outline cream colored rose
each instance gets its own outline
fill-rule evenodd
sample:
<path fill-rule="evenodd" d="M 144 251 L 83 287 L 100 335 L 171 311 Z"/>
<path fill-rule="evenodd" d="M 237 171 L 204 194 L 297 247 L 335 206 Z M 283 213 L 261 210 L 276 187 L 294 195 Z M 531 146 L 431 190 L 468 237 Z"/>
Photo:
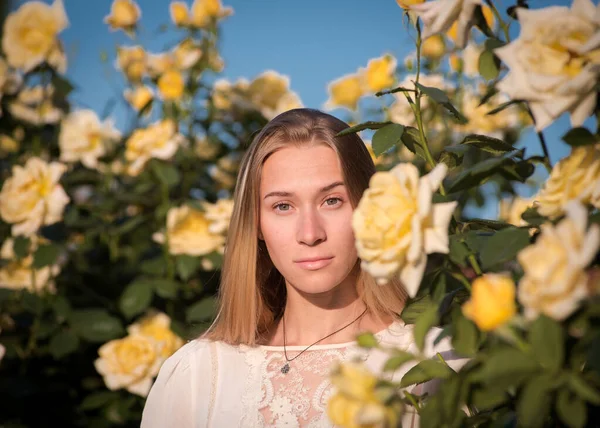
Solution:
<path fill-rule="evenodd" d="M 157 374 L 164 359 L 160 357 L 153 339 L 144 335 L 130 335 L 123 338 L 110 341 L 102 345 L 99 349 L 99 357 L 95 360 L 94 365 L 99 374 L 101 374 L 108 389 L 113 390 L 124 388 L 131 393 L 146 397 L 150 390 L 154 378 Z"/>
<path fill-rule="evenodd" d="M 261 112 L 268 121 L 280 114 L 293 109 L 302 108 L 303 104 L 299 96 L 296 92 L 290 91 L 282 96 L 278 101 L 276 105 L 275 109 L 262 108 Z"/>
<path fill-rule="evenodd" d="M 64 164 L 56 162 L 48 163 L 37 157 L 33 157 L 27 160 L 25 166 L 14 165 L 12 171 L 12 175 L 4 183 L 0 192 L 0 215 L 5 222 L 12 223 L 12 235 L 32 235 L 43 225 L 54 224 L 62 219 L 64 207 L 69 202 L 69 198 L 58 181 L 67 168 Z"/>
<path fill-rule="evenodd" d="M 194 0 L 194 1 L 191 7 L 190 21 L 191 25 L 198 27 L 205 27 L 210 24 L 213 20 L 216 21 L 223 19 L 233 14 L 233 9 L 230 7 L 223 7 L 220 0 Z"/>
<path fill-rule="evenodd" d="M 14 252 L 14 239 L 9 238 L 4 241 L 0 250 L 0 258 L 10 262 L 0 268 L 0 288 L 4 288 L 16 290 L 24 289 L 34 293 L 46 292 L 55 294 L 56 290 L 53 278 L 60 274 L 60 265 L 56 264 L 38 269 L 33 268 L 33 264 L 34 258 L 33 254 L 37 249 L 41 240 L 32 234 L 31 239 L 30 253 L 23 258 L 18 260 Z"/>
<path fill-rule="evenodd" d="M 357 73 L 343 76 L 329 83 L 327 89 L 328 89 L 329 97 L 324 106 L 327 109 L 334 109 L 339 107 L 346 108 L 352 111 L 357 109 L 359 99 L 365 94 L 364 87 L 361 76 Z"/>
<path fill-rule="evenodd" d="M 464 50 L 462 51 L 463 69 L 463 73 L 468 77 L 473 78 L 479 76 L 479 58 L 484 49 L 483 50 L 483 46 L 472 43 L 468 43 Z"/>
<path fill-rule="evenodd" d="M 168 237 L 169 252 L 174 255 L 185 254 L 196 256 L 205 255 L 222 248 L 225 241 L 223 235 L 210 232 L 211 221 L 208 220 L 204 212 L 194 209 L 187 205 L 182 205 L 184 206 L 171 208 L 167 214 L 167 219 L 166 232 L 158 232 L 153 235 L 154 241 L 163 244 Z"/>
<path fill-rule="evenodd" d="M 159 358 L 165 359 L 172 355 L 178 349 L 183 345 L 183 340 L 170 329 L 171 319 L 165 314 L 161 312 L 151 313 L 144 317 L 136 323 L 130 325 L 127 329 L 130 335 L 140 335 L 145 336 L 154 341 Z"/>
<path fill-rule="evenodd" d="M 139 46 L 133 46 L 129 47 L 123 46 L 119 46 L 117 49 L 116 67 L 122 71 L 129 80 L 136 82 L 140 81 L 145 76 L 148 71 L 149 64 L 148 66 L 149 59 L 147 54 L 143 47 Z"/>
<path fill-rule="evenodd" d="M 411 6 L 409 9 L 422 19 L 425 26 L 422 33 L 422 38 L 426 39 L 435 34 L 444 33 L 449 30 L 454 23 L 457 22 L 456 37 L 455 41 L 458 48 L 463 48 L 468 38 L 468 34 L 474 23 L 473 16 L 476 6 L 481 5 L 482 0 L 434 0 Z"/>
<path fill-rule="evenodd" d="M 212 97 L 213 103 L 217 109 L 226 110 L 244 111 L 253 109 L 254 107 L 247 94 L 250 84 L 249 80 L 241 78 L 232 83 L 225 79 L 219 79 L 214 83 Z"/>
<path fill-rule="evenodd" d="M 518 298 L 525 310 L 524 315 L 531 320 L 541 313 L 558 320 L 563 320 L 578 308 L 581 301 L 589 295 L 587 284 L 588 276 L 584 269 L 594 259 L 600 248 L 600 227 L 594 224 L 587 228 L 587 209 L 577 201 L 570 201 L 565 208 L 567 216 L 556 225 L 548 223 L 541 225 L 541 233 L 535 243 L 518 252 L 517 259 L 524 271 L 524 275 L 520 281 L 518 289 Z"/>
<path fill-rule="evenodd" d="M 533 207 L 534 203 L 533 198 L 513 197 L 515 198 L 501 200 L 499 204 L 499 219 L 518 227 L 528 226 L 528 223 L 522 218 L 522 214 L 529 208 Z"/>
<path fill-rule="evenodd" d="M 151 87 L 144 85 L 139 85 L 131 89 L 127 88 L 124 92 L 124 97 L 135 110 L 139 112 L 150 103 L 154 100 L 154 92 Z M 150 113 L 153 107 L 150 105 L 145 112 L 146 115 Z"/>
<path fill-rule="evenodd" d="M 209 229 L 210 233 L 226 235 L 232 215 L 234 204 L 233 200 L 229 199 L 218 199 L 216 203 L 203 202 L 203 207 L 205 211 L 205 218 L 210 221 Z"/>
<path fill-rule="evenodd" d="M 203 55 L 202 49 L 189 40 L 180 43 L 174 47 L 169 51 L 160 53 L 150 54 L 147 55 L 147 70 L 150 76 L 156 78 L 172 70 L 184 71 L 194 66 Z"/>
<path fill-rule="evenodd" d="M 288 106 L 293 108 L 301 103 L 298 96 L 290 95 L 289 86 L 290 84 L 289 77 L 280 74 L 272 70 L 267 70 L 259 75 L 251 81 L 245 93 L 245 95 L 252 105 L 263 114 L 266 118 L 270 120 Z"/>
<path fill-rule="evenodd" d="M 125 159 L 128 161 L 127 172 L 129 175 L 138 176 L 149 159 L 154 158 L 166 160 L 171 158 L 176 152 L 184 140 L 183 136 L 177 132 L 176 126 L 174 122 L 169 120 L 161 120 L 150 125 L 146 128 L 136 129 L 129 138 L 126 143 Z"/>
<path fill-rule="evenodd" d="M 88 168 L 95 169 L 98 165 L 98 159 L 107 154 L 110 146 L 121 138 L 120 132 L 115 128 L 112 120 L 108 119 L 102 123 L 94 111 L 90 110 L 79 110 L 71 113 L 63 120 L 59 136 L 60 160 L 64 162 L 75 162 L 80 161 Z"/>
<path fill-rule="evenodd" d="M 138 5 L 132 0 L 114 0 L 111 6 L 110 14 L 104 18 L 104 22 L 109 25 L 111 31 L 115 31 L 119 29 L 130 31 L 135 27 L 141 16 L 141 11 Z"/>
<path fill-rule="evenodd" d="M 540 214 L 552 218 L 561 216 L 568 201 L 576 199 L 585 204 L 590 204 L 600 209 L 600 144 L 574 147 L 569 155 L 561 160 L 554 166 L 548 179 L 534 198 Z"/>
<path fill-rule="evenodd" d="M 35 125 L 53 124 L 59 122 L 63 116 L 63 111 L 55 106 L 52 99 L 54 94 L 54 88 L 51 86 L 41 87 L 43 86 L 35 86 L 22 89 L 18 94 L 15 100 L 9 104 L 8 109 L 14 117 L 25 122 Z"/>
<path fill-rule="evenodd" d="M 189 22 L 189 11 L 186 3 L 179 1 L 173 1 L 170 5 L 170 13 L 171 19 L 175 25 L 180 26 L 186 26 Z"/>
<path fill-rule="evenodd" d="M 429 173 L 420 178 L 417 166 L 409 163 L 401 163 L 389 171 L 375 173 L 372 177 L 368 188 L 364 193 L 353 215 L 352 225 L 355 235 L 358 254 L 362 261 L 361 267 L 373 276 L 379 284 L 386 284 L 393 276 L 398 275 L 410 296 L 414 297 L 418 291 L 427 260 L 427 253 L 448 253 L 448 225 L 458 202 L 432 204 L 432 193 L 438 189 L 447 171 L 445 164 L 439 164 Z"/>
<path fill-rule="evenodd" d="M 517 13 L 521 29 L 519 37 L 507 45 L 494 50 L 495 54 L 509 67 L 510 71 L 496 87 L 513 98 L 527 101 L 535 118 L 537 131 L 544 129 L 566 111 L 570 112 L 572 126 L 581 126 L 594 110 L 596 103 L 596 92 L 594 88 L 600 73 L 600 6 L 594 6 L 591 0 L 575 0 L 571 8 L 559 6 L 555 6 L 534 10 L 518 8 Z"/>
<path fill-rule="evenodd" d="M 391 88 L 395 82 L 395 74 L 397 61 L 393 56 L 388 54 L 378 58 L 370 59 L 364 71 L 364 83 L 368 91 L 373 92 L 377 92 L 382 90 Z"/>
<path fill-rule="evenodd" d="M 2 41 L 2 47 L 8 62 L 12 66 L 27 72 L 44 62 L 49 60 L 51 56 L 56 57 L 61 50 L 57 37 L 69 24 L 62 0 L 55 0 L 51 6 L 39 1 L 26 2 L 15 11 L 9 14 L 5 20 Z"/>

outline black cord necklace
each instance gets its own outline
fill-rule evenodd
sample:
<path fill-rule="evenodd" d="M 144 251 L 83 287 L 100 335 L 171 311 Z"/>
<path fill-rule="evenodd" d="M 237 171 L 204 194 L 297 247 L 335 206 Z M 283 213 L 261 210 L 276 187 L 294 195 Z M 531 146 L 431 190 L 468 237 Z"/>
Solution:
<path fill-rule="evenodd" d="M 287 355 L 286 344 L 285 321 L 285 316 L 282 316 L 284 341 L 283 345 L 284 349 L 284 355 L 287 362 L 281 367 L 281 372 L 286 375 L 290 369 L 289 363 L 297 358 L 314 345 L 346 328 L 361 318 L 366 312 L 368 308 L 364 308 L 366 309 L 355 319 L 341 328 L 318 340 L 307 347 L 294 357 L 289 359 Z"/>

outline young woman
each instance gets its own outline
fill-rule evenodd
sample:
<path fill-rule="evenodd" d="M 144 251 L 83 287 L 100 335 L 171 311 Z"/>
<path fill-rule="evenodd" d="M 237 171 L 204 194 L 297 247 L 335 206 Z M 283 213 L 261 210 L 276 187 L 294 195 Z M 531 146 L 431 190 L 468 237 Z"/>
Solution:
<path fill-rule="evenodd" d="M 141 428 L 250 427 L 284 426 L 332 427 L 327 415 L 327 401 L 333 392 L 328 378 L 332 363 L 358 356 L 374 371 L 380 370 L 387 357 L 382 352 L 359 349 L 354 339 L 361 332 L 372 331 L 381 342 L 405 349 L 413 347 L 412 330 L 398 318 L 407 295 L 398 280 L 381 287 L 360 268 L 351 225 L 352 214 L 376 169 L 365 145 L 356 134 L 336 137 L 348 125 L 335 117 L 313 109 L 295 109 L 277 116 L 262 129 L 246 152 L 238 177 L 234 198 L 235 203 L 227 240 L 219 294 L 219 310 L 215 322 L 202 337 L 189 342 L 165 362 L 147 399 Z M 447 340 L 433 346 L 434 335 L 429 336 L 427 354 L 442 352 L 448 360 L 449 344 Z M 416 423 L 414 412 L 406 412 L 402 426 L 408 427 Z M 406 364 L 393 377 L 401 377 L 410 367 Z"/>

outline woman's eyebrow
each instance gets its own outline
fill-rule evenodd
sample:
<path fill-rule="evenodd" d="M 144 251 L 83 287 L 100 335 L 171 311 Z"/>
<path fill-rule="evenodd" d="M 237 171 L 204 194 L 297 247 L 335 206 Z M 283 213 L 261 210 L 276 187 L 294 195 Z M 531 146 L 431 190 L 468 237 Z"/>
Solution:
<path fill-rule="evenodd" d="M 264 199 L 275 196 L 282 197 L 288 197 L 293 196 L 293 192 L 281 191 L 274 191 L 265 195 Z M 319 193 L 324 193 L 329 191 L 336 187 L 345 185 L 343 181 L 337 181 L 325 186 L 319 190 Z"/>

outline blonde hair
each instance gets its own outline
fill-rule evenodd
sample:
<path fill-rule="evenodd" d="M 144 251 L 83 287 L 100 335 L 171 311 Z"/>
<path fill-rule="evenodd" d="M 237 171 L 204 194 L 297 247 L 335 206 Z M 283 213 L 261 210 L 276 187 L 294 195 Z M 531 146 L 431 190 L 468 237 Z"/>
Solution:
<path fill-rule="evenodd" d="M 263 241 L 259 241 L 259 193 L 262 167 L 266 159 L 274 152 L 289 145 L 325 144 L 332 148 L 338 156 L 351 204 L 355 209 L 375 170 L 374 164 L 364 143 L 356 133 L 340 136 L 335 135 L 350 126 L 333 116 L 314 109 L 301 108 L 287 111 L 274 118 L 256 135 L 243 158 L 237 180 L 234 196 L 234 207 L 227 236 L 218 297 L 219 310 L 213 323 L 202 337 L 234 344 L 255 345 L 282 314 L 286 300 L 285 280 L 273 265 Z M 357 292 L 371 313 L 379 319 L 399 314 L 404 306 L 407 295 L 399 280 L 394 280 L 384 286 L 379 286 L 369 274 L 361 270 L 357 282 Z"/>

